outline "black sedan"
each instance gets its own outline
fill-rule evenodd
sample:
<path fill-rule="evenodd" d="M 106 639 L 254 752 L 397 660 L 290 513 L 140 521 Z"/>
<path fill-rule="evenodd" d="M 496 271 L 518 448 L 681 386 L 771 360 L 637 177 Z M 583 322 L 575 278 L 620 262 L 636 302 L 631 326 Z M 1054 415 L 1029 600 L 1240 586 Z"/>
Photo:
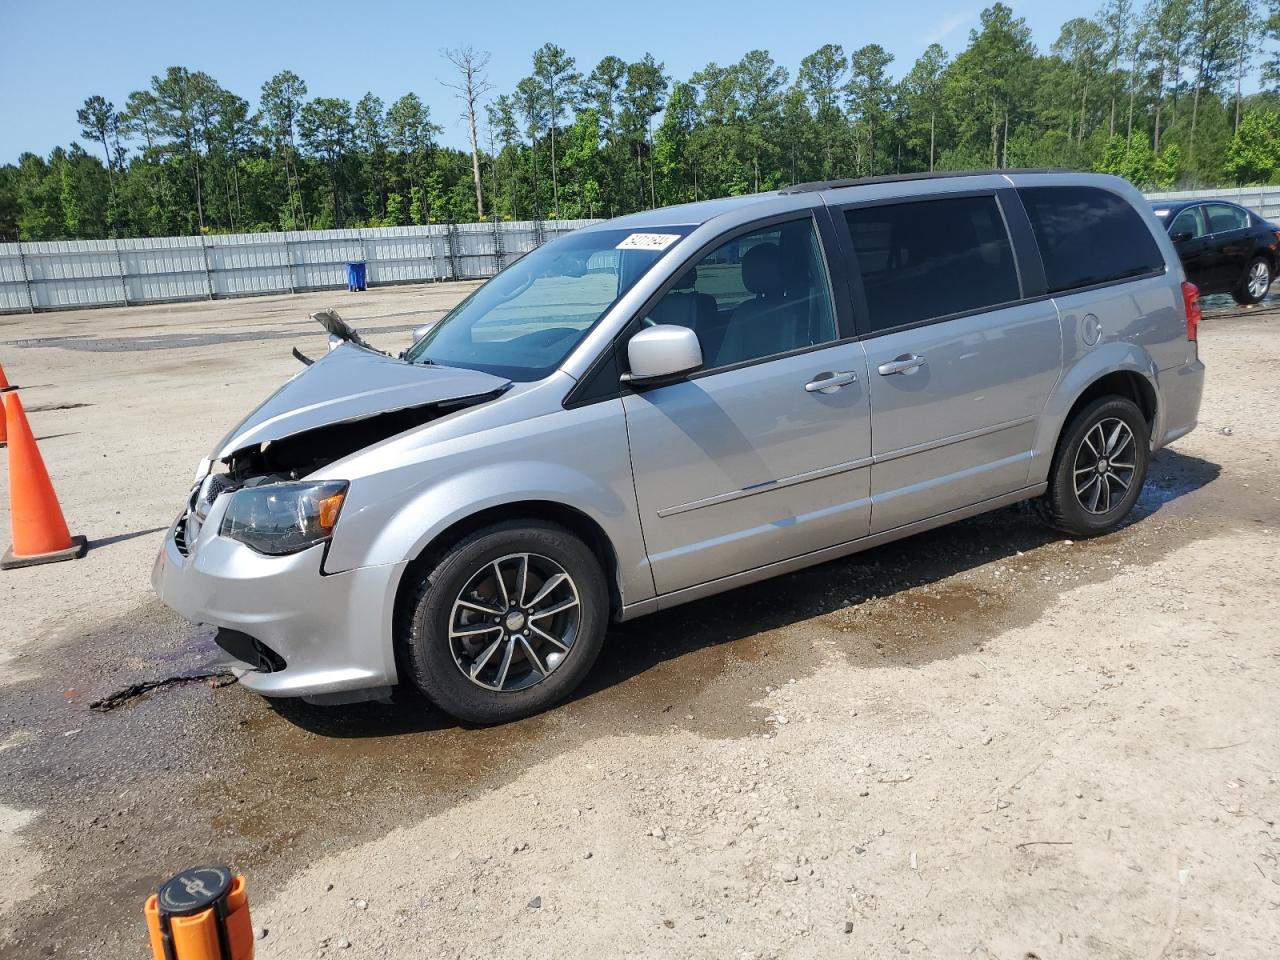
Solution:
<path fill-rule="evenodd" d="M 1248 209 L 1226 201 L 1198 200 L 1152 201 L 1153 211 L 1168 232 L 1180 257 L 1188 280 L 1196 285 L 1202 294 L 1230 293 L 1239 304 L 1254 304 L 1264 299 L 1280 265 L 1280 228 Z"/>

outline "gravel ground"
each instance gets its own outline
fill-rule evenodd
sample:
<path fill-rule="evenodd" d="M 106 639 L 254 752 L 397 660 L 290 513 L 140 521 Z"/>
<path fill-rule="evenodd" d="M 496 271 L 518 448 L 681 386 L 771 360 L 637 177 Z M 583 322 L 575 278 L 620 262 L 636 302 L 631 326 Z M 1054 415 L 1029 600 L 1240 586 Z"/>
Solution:
<path fill-rule="evenodd" d="M 149 594 L 149 564 L 199 457 L 237 416 L 297 368 L 287 348 L 324 349 L 304 314 L 336 298 L 331 294 L 0 319 L 0 362 L 22 393 L 72 528 L 94 544 L 85 560 L 0 574 L 0 957 L 145 957 L 141 902 L 162 878 L 191 863 L 224 860 L 248 877 L 261 957 L 728 957 L 1257 958 L 1280 956 L 1280 750 L 1274 733 L 1280 718 L 1280 492 L 1274 482 L 1280 445 L 1280 318 L 1266 310 L 1216 315 L 1202 327 L 1201 350 L 1210 370 L 1200 429 L 1157 457 L 1133 522 L 1114 535 L 1076 544 L 1049 533 L 1018 507 L 615 628 L 584 691 L 560 710 L 499 729 L 460 728 L 407 695 L 393 704 L 334 709 L 268 703 L 240 688 L 199 681 L 156 688 L 103 714 L 87 704 L 135 682 L 218 672 L 209 631 L 180 622 Z M 466 293 L 456 285 L 339 294 L 339 309 L 386 347 Z"/>

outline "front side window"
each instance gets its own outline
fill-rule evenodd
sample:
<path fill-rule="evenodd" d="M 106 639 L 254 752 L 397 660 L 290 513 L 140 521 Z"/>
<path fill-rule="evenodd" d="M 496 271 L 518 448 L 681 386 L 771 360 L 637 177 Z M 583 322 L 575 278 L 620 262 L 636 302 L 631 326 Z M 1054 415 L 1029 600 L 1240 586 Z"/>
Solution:
<path fill-rule="evenodd" d="M 1050 294 L 1164 271 L 1165 263 L 1148 226 L 1149 221 L 1121 197 L 1109 191 L 1093 187 L 1047 186 L 1018 189 L 1029 219 L 1042 257 Z"/>
<path fill-rule="evenodd" d="M 872 331 L 879 331 L 1018 300 L 1020 289 L 1009 236 L 994 196 L 979 196 L 922 200 L 849 209 L 845 214 L 863 283 Z"/>
<path fill-rule="evenodd" d="M 1203 208 L 1198 206 L 1185 209 L 1178 214 L 1170 227 L 1169 232 L 1171 237 L 1182 239 L 1192 239 L 1204 236 L 1207 232 L 1204 221 Z"/>
<path fill-rule="evenodd" d="M 1241 208 L 1226 204 L 1207 204 L 1206 208 L 1209 224 L 1209 233 L 1218 234 L 1246 228 L 1250 225 L 1247 212 Z"/>
<path fill-rule="evenodd" d="M 523 382 L 540 379 L 552 372 L 614 303 L 674 244 L 691 230 L 687 226 L 633 229 L 586 230 L 568 234 L 531 252 L 480 287 L 405 353 L 406 360 L 475 369 Z"/>
<path fill-rule="evenodd" d="M 675 324 L 691 328 L 698 336 L 706 370 L 749 361 L 836 340 L 837 334 L 827 274 L 813 220 L 807 218 L 761 229 L 728 241 L 680 275 L 671 289 L 653 306 L 645 320 L 653 324 Z"/>

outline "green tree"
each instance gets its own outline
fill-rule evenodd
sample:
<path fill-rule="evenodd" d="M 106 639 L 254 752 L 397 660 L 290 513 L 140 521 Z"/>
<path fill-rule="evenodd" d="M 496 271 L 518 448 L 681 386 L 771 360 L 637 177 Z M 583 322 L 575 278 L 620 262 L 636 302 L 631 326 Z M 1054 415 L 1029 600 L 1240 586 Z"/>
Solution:
<path fill-rule="evenodd" d="M 348 101 L 337 98 L 317 98 L 304 104 L 299 116 L 298 128 L 301 141 L 314 155 L 322 159 L 329 172 L 332 204 L 332 226 L 342 227 L 344 223 L 345 198 L 342 186 L 344 178 L 344 160 L 351 148 L 354 134 L 351 107 Z"/>
<path fill-rule="evenodd" d="M 1225 170 L 1236 184 L 1273 183 L 1280 168 L 1280 114 L 1273 110 L 1261 110 L 1245 115 L 1228 148 Z"/>
<path fill-rule="evenodd" d="M 642 142 L 637 144 L 637 171 L 642 169 L 640 158 L 643 152 L 652 157 L 652 120 L 664 107 L 669 79 L 664 72 L 664 65 L 647 52 L 642 59 L 627 66 L 626 78 L 621 97 L 623 127 L 634 139 L 638 129 L 643 131 Z M 648 195 L 650 204 L 656 203 L 654 172 L 651 161 L 649 167 Z"/>
<path fill-rule="evenodd" d="M 561 218 L 557 150 L 557 134 L 564 121 L 566 111 L 574 105 L 581 79 L 580 75 L 574 71 L 575 59 L 562 48 L 552 43 L 546 43 L 533 54 L 533 77 L 539 85 L 543 109 L 550 134 L 550 166 L 552 181 L 554 218 Z"/>
<path fill-rule="evenodd" d="M 891 109 L 891 85 L 887 70 L 894 57 L 877 44 L 869 44 L 854 51 L 850 57 L 850 80 L 846 88 L 850 112 L 864 132 L 866 162 L 858 166 L 874 177 L 877 170 L 878 133 L 885 125 Z"/>
<path fill-rule="evenodd" d="M 282 166 L 288 207 L 287 224 L 296 229 L 305 227 L 306 215 L 300 174 L 298 169 L 297 124 L 307 92 L 306 84 L 296 74 L 286 70 L 275 75 L 261 86 L 260 100 L 267 136 L 274 145 Z"/>
<path fill-rule="evenodd" d="M 929 45 L 904 78 L 900 88 L 900 95 L 906 110 L 906 138 L 908 146 L 917 156 L 927 156 L 927 170 L 934 171 L 937 153 L 937 139 L 939 118 L 944 105 L 943 82 L 948 64 L 948 56 L 940 44 Z"/>
<path fill-rule="evenodd" d="M 408 93 L 395 101 L 388 110 L 386 117 L 388 141 L 397 154 L 402 174 L 403 193 L 418 197 L 416 205 L 411 199 L 411 219 L 414 224 L 427 223 L 432 212 L 423 206 L 430 156 L 434 147 L 434 138 L 442 131 L 431 121 L 429 110 L 415 93 Z"/>

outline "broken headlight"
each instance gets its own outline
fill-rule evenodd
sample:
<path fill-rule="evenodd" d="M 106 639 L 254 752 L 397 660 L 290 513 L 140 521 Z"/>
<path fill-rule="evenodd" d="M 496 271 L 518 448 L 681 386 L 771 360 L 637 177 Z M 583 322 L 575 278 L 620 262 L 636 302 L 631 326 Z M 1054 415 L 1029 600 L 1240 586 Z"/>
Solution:
<path fill-rule="evenodd" d="M 261 553 L 271 555 L 291 554 L 327 540 L 331 536 L 348 488 L 347 481 L 271 483 L 242 488 L 233 494 L 220 527 L 220 535 L 240 542 Z"/>

